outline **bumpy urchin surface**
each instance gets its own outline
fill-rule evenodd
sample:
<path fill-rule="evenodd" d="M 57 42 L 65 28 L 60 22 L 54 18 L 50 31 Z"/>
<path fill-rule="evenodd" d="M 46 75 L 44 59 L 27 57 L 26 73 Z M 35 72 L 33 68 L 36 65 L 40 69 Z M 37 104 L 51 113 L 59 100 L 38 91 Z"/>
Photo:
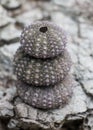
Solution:
<path fill-rule="evenodd" d="M 42 86 L 46 85 L 44 86 L 52 85 L 58 82 L 64 78 L 68 73 L 70 70 L 71 64 L 71 60 L 69 55 L 67 51 L 64 52 L 64 54 L 59 56 L 52 59 L 45 59 L 47 60 L 37 59 L 33 58 L 28 55 L 27 56 L 21 47 L 17 50 L 14 60 L 14 71 L 18 78 L 19 79 L 29 84 L 31 84 L 37 86 Z"/>
<path fill-rule="evenodd" d="M 67 38 L 64 30 L 59 27 L 53 23 L 46 21 L 39 21 L 41 22 L 36 22 L 24 28 L 24 29 L 21 35 L 20 41 L 22 45 L 24 50 L 25 50 L 25 52 L 31 56 L 33 56 L 37 58 L 48 58 L 57 56 L 57 55 L 62 53 L 63 52 L 67 42 Z"/>
<path fill-rule="evenodd" d="M 37 108 L 46 109 L 51 109 L 55 108 L 62 107 L 68 103 L 70 98 L 71 98 L 72 94 L 72 90 L 73 90 L 72 88 L 76 85 L 72 77 L 71 76 L 67 76 L 64 81 L 60 83 L 53 86 L 47 87 L 38 87 L 32 86 L 20 81 L 18 81 L 16 87 L 17 85 L 17 88 L 19 96 L 23 101 L 31 106 L 33 106 Z"/>

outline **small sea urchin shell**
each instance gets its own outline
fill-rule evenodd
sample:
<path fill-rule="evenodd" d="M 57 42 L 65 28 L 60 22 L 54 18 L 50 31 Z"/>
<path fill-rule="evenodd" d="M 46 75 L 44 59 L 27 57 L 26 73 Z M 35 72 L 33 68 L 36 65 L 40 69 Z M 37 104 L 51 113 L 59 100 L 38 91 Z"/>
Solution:
<path fill-rule="evenodd" d="M 58 82 L 64 78 L 68 73 L 70 69 L 71 65 L 71 60 L 68 52 L 66 50 L 63 55 L 61 55 L 56 58 L 56 57 L 52 59 L 47 59 L 45 60 L 32 58 L 25 54 L 25 53 L 21 47 L 20 47 L 16 53 L 14 61 L 15 63 L 15 72 L 18 78 L 19 79 L 26 82 L 26 83 L 37 86 L 45 86 L 52 85 Z"/>
<path fill-rule="evenodd" d="M 72 94 L 72 89 L 74 86 L 75 85 L 72 77 L 70 76 L 68 76 L 63 80 L 64 81 L 53 86 L 47 87 L 41 88 L 43 87 L 38 87 L 32 86 L 20 81 L 17 82 L 17 87 L 18 93 L 21 99 L 26 103 L 32 106 L 43 109 L 50 109 L 57 108 L 61 106 L 62 107 L 67 104 Z"/>
<path fill-rule="evenodd" d="M 34 56 L 36 59 L 36 57 L 39 58 L 49 58 L 54 57 L 62 53 L 63 53 L 64 50 L 66 45 L 67 41 L 66 35 L 64 30 L 60 28 L 56 25 L 55 24 L 50 22 L 45 22 L 45 21 L 43 22 L 36 22 L 28 26 L 23 30 L 20 41 L 22 45 L 24 50 L 26 51 L 24 52 L 30 55 L 30 56 Z"/>

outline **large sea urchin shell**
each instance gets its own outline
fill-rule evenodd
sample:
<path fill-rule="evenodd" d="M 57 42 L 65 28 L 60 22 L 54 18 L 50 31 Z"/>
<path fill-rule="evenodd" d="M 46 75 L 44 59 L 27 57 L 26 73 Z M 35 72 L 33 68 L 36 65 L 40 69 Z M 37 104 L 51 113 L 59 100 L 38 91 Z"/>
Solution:
<path fill-rule="evenodd" d="M 73 78 L 71 76 L 67 76 L 63 81 L 63 82 L 60 83 L 53 86 L 47 87 L 38 87 L 32 86 L 20 81 L 17 82 L 17 87 L 18 93 L 21 99 L 26 103 L 32 106 L 43 109 L 50 109 L 57 108 L 61 106 L 62 107 L 68 103 L 70 98 L 71 98 L 72 92 L 72 88 L 73 88 L 75 84 Z"/>
<path fill-rule="evenodd" d="M 14 71 L 16 74 L 18 78 L 19 79 L 26 82 L 26 83 L 37 86 L 45 86 L 52 85 L 58 82 L 64 78 L 68 73 L 70 69 L 71 65 L 71 60 L 68 52 L 66 51 L 65 50 L 64 54 L 59 56 L 52 59 L 47 59 L 45 60 L 32 58 L 30 57 L 26 54 L 25 53 L 21 47 L 20 47 L 16 53 L 14 61 L 15 63 L 15 71 Z"/>
<path fill-rule="evenodd" d="M 22 45 L 24 50 L 25 50 L 25 53 L 30 54 L 28 55 L 33 56 L 39 58 L 49 58 L 54 57 L 62 53 L 63 52 L 67 42 L 67 38 L 64 30 L 62 29 L 58 26 L 53 23 L 49 22 L 45 22 L 45 21 L 43 22 L 36 22 L 28 26 L 23 30 L 20 41 Z"/>

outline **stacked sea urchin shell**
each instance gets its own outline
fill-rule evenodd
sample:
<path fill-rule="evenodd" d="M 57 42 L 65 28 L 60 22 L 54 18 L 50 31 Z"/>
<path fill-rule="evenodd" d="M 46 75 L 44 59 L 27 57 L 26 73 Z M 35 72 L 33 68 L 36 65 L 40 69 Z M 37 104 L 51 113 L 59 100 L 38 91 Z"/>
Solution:
<path fill-rule="evenodd" d="M 17 76 L 18 80 L 17 83 L 17 87 L 18 93 L 21 99 L 28 104 L 35 107 L 43 109 L 51 109 L 55 108 L 62 107 L 67 104 L 72 94 L 72 87 L 75 85 L 73 79 L 69 73 L 71 65 L 71 60 L 69 54 L 66 49 L 67 39 L 67 37 L 64 31 L 59 27 L 53 23 L 45 21 L 41 21 L 43 22 L 37 22 L 30 25 L 26 27 L 25 28 L 22 33 L 20 41 L 21 45 L 21 46 L 17 51 L 14 57 L 14 71 Z"/>

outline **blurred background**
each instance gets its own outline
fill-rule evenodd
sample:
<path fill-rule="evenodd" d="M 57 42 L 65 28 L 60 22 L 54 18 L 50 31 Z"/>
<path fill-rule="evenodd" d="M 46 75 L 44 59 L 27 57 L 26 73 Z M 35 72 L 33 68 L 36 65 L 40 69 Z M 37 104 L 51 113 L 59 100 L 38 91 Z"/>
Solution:
<path fill-rule="evenodd" d="M 72 72 L 75 77 L 76 80 L 85 84 L 87 84 L 83 81 L 88 81 L 89 78 L 92 83 L 93 75 L 93 24 L 93 1 L 91 0 L 0 0 L 0 86 L 2 89 L 7 87 L 14 86 L 14 82 L 16 79 L 14 75 L 13 74 L 13 64 L 12 59 L 13 61 L 13 56 L 15 52 L 19 46 L 19 38 L 22 30 L 26 25 L 30 24 L 35 21 L 40 20 L 46 20 L 54 22 L 57 24 L 61 25 L 67 32 L 67 33 L 71 35 L 72 39 L 72 43 L 68 45 L 68 49 L 70 52 L 74 65 L 74 72 Z"/>

